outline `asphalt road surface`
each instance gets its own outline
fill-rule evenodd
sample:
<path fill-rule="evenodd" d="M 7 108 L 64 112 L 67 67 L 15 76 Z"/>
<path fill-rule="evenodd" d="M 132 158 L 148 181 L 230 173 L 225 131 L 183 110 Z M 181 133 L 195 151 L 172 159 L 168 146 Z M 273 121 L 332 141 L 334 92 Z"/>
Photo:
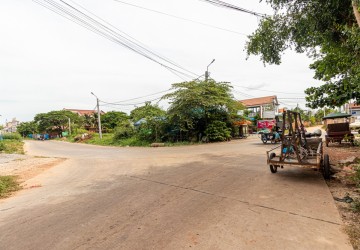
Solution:
<path fill-rule="evenodd" d="M 64 162 L 27 181 L 27 186 L 35 188 L 23 190 L 13 197 L 0 201 L 0 249 L 187 249 L 191 248 L 202 249 L 352 249 L 342 228 L 342 223 L 332 197 L 320 173 L 314 170 L 293 167 L 279 170 L 276 174 L 271 174 L 266 164 L 265 151 L 274 146 L 270 144 L 264 146 L 258 137 L 231 141 L 232 142 L 192 146 L 161 148 L 121 148 L 105 147 L 50 141 L 26 141 L 26 150 L 30 155 L 68 158 Z"/>

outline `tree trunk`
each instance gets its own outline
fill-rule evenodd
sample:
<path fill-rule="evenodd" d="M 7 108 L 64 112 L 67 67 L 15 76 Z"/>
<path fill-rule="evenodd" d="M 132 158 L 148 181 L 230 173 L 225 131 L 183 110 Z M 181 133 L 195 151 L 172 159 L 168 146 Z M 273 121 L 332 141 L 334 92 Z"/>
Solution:
<path fill-rule="evenodd" d="M 358 26 L 360 27 L 360 14 L 358 8 L 358 4 L 353 0 L 352 3 L 354 14 L 355 15 Z"/>

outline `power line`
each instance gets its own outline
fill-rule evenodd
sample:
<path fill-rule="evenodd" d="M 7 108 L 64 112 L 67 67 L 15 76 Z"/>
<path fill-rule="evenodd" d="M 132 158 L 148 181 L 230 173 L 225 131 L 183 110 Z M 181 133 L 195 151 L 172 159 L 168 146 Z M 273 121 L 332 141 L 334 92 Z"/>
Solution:
<path fill-rule="evenodd" d="M 133 103 L 129 104 L 130 103 L 123 104 L 119 103 L 115 103 L 102 101 L 101 100 L 99 101 L 106 104 L 104 105 L 108 105 L 123 106 L 133 106 L 143 104 L 149 102 L 156 101 L 154 100 L 159 100 L 163 97 L 160 97 L 150 100 L 145 101 L 137 103 Z M 103 104 L 102 106 L 104 106 Z"/>
<path fill-rule="evenodd" d="M 153 96 L 158 94 L 167 92 L 171 90 L 172 89 L 166 89 L 168 90 L 161 91 L 151 94 L 143 96 L 138 97 L 125 100 L 117 101 L 112 103 L 116 103 L 116 104 L 118 103 L 127 102 L 129 101 L 141 99 L 145 97 Z"/>
<path fill-rule="evenodd" d="M 163 12 L 152 9 L 151 9 L 133 4 L 118 0 L 114 0 L 114 1 L 130 6 L 138 8 L 152 12 L 167 16 L 178 19 L 190 22 L 196 23 L 201 25 L 210 27 L 216 29 L 225 31 L 233 33 L 244 36 L 248 36 L 246 34 L 242 33 L 232 30 L 220 27 L 205 23 L 189 19 L 181 17 Z"/>
<path fill-rule="evenodd" d="M 114 27 L 102 19 L 93 14 L 92 15 L 96 17 L 91 17 L 90 15 L 85 13 L 86 12 L 91 13 L 82 7 L 85 12 L 81 11 L 75 7 L 64 1 L 60 0 L 61 3 L 58 3 L 53 0 L 33 0 L 34 2 L 79 25 L 91 31 L 136 53 L 141 55 L 150 60 L 164 67 L 168 70 L 184 80 L 184 78 L 179 76 L 180 75 L 184 76 L 191 79 L 198 75 L 184 68 L 179 65 L 172 62 L 168 59 L 153 52 L 138 43 L 128 35 L 124 36 L 125 33 L 120 31 L 123 34 L 121 34 L 115 30 L 119 30 L 117 28 L 113 29 L 110 27 Z"/>
<path fill-rule="evenodd" d="M 230 9 L 254 15 L 258 17 L 267 17 L 265 16 L 267 15 L 252 11 L 251 11 L 241 7 L 236 6 L 232 4 L 227 3 L 219 0 L 201 0 L 201 1 L 209 3 L 219 7 L 229 8 Z"/>
<path fill-rule="evenodd" d="M 279 91 L 267 90 L 257 88 L 253 88 L 241 86 L 240 85 L 232 84 L 234 86 L 246 89 L 254 90 L 258 91 L 267 92 L 275 93 L 288 94 L 295 94 L 299 95 L 300 94 L 304 94 L 302 93 L 295 93 L 283 92 Z"/>

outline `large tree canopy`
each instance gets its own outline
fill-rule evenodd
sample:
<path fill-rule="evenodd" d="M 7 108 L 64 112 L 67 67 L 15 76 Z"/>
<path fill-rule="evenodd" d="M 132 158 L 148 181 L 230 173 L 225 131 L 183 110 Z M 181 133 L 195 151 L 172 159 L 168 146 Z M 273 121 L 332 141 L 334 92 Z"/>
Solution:
<path fill-rule="evenodd" d="M 59 111 L 51 111 L 47 113 L 41 113 L 36 115 L 34 119 L 35 122 L 37 123 L 39 132 L 51 132 L 56 131 L 60 136 L 61 134 L 66 127 L 68 129 L 69 118 L 71 122 L 71 124 L 78 124 L 80 125 L 82 121 L 81 117 L 80 117 L 76 114 L 66 110 L 61 110 Z"/>
<path fill-rule="evenodd" d="M 307 1 L 299 0 L 266 0 L 271 5 L 275 12 L 273 16 L 266 17 L 260 23 L 258 28 L 249 38 L 246 48 L 248 54 L 260 55 L 262 62 L 270 64 L 281 64 L 281 55 L 288 49 L 293 49 L 300 53 L 306 52 L 315 62 L 309 66 L 316 71 L 314 78 L 325 82 L 319 87 L 312 87 L 306 90 L 308 106 L 314 108 L 328 106 L 332 107 L 339 106 L 354 98 L 360 104 L 360 29 L 355 16 L 359 14 L 357 5 L 359 1 L 343 0 L 311 0 Z"/>
<path fill-rule="evenodd" d="M 227 83 L 222 82 L 218 83 L 213 80 L 206 81 L 194 80 L 195 81 L 172 84 L 173 92 L 164 96 L 163 99 L 169 99 L 171 104 L 168 111 L 169 117 L 172 123 L 178 125 L 180 131 L 192 132 L 189 134 L 204 133 L 209 125 L 213 122 L 223 122 L 229 125 L 231 124 L 231 116 L 235 116 L 238 110 L 242 109 L 242 105 L 233 99 L 231 92 L 231 86 Z"/>

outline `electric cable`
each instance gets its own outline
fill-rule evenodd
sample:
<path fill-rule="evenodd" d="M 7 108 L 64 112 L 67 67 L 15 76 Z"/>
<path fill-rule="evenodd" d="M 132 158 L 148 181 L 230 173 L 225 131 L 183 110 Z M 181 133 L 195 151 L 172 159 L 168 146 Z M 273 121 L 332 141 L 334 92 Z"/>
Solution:
<path fill-rule="evenodd" d="M 249 14 L 255 15 L 255 16 L 263 18 L 267 15 L 256 12 L 248 10 L 244 8 L 239 7 L 232 4 L 227 3 L 219 0 L 201 0 L 201 1 L 209 3 L 219 7 L 230 8 L 230 9 L 242 12 Z"/>
<path fill-rule="evenodd" d="M 136 53 L 141 55 L 154 62 L 164 67 L 176 75 L 184 80 L 184 78 L 179 76 L 179 74 L 188 78 L 195 78 L 196 74 L 188 70 L 153 52 L 138 44 L 130 39 L 125 37 L 109 27 L 91 17 L 85 13 L 79 10 L 73 6 L 61 0 L 59 1 L 63 3 L 63 5 L 58 3 L 53 0 L 33 0 L 34 2 L 79 25 L 101 36 L 126 48 L 131 50 Z M 158 61 L 156 58 L 161 59 L 163 62 Z M 154 56 L 157 58 L 152 57 Z"/>
<path fill-rule="evenodd" d="M 242 33 L 232 30 L 216 26 L 193 20 L 181 17 L 163 12 L 157 10 L 151 9 L 137 5 L 133 4 L 118 0 L 114 0 L 114 1 L 130 6 L 141 9 L 156 13 L 174 18 L 190 22 L 196 23 L 201 25 L 210 27 L 216 29 L 225 31 L 233 33 L 244 36 L 247 36 L 247 34 Z"/>

